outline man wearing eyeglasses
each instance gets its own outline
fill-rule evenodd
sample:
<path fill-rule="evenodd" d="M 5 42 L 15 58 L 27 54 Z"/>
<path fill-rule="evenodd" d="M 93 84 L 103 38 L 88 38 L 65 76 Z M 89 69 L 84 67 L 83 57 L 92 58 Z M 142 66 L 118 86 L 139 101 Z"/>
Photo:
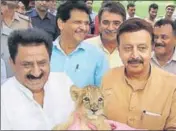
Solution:
<path fill-rule="evenodd" d="M 98 15 L 99 21 L 99 27 L 100 35 L 97 36 L 89 39 L 86 39 L 85 42 L 90 43 L 94 45 L 98 46 L 98 48 L 102 49 L 105 54 L 107 57 L 109 62 L 110 68 L 111 68 L 123 65 L 122 64 L 122 62 L 119 56 L 118 50 L 117 47 L 117 43 L 116 38 L 117 30 L 120 25 L 126 18 L 126 14 L 125 9 L 123 5 L 117 2 L 107 2 L 100 10 Z"/>

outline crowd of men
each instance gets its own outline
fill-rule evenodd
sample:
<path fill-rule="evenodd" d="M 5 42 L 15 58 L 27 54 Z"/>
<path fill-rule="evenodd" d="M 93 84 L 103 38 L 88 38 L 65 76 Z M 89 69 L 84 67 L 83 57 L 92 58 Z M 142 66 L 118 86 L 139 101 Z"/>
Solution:
<path fill-rule="evenodd" d="M 100 87 L 104 95 L 104 105 L 105 115 L 108 119 L 124 123 L 136 129 L 163 130 L 176 130 L 176 27 L 175 4 L 170 4 L 166 5 L 166 12 L 162 18 L 157 18 L 157 14 L 159 6 L 154 3 L 150 5 L 148 10 L 149 16 L 143 19 L 135 14 L 136 9 L 134 3 L 129 3 L 126 8 L 119 2 L 103 1 L 98 14 L 92 10 L 93 0 L 77 1 L 66 1 L 59 5 L 56 10 L 56 0 L 35 1 L 35 7 L 26 12 L 23 2 L 15 1 L 1 0 L 1 103 L 1 129 L 14 130 L 51 130 L 55 125 L 66 121 L 71 112 L 75 109 L 73 101 L 71 100 L 70 91 L 71 86 L 75 85 L 81 89 L 88 85 L 95 85 Z"/>

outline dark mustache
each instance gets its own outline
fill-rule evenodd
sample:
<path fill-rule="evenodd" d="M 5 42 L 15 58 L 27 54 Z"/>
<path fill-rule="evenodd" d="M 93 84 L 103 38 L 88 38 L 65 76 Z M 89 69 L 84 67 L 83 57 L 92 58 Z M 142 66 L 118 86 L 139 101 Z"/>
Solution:
<path fill-rule="evenodd" d="M 155 47 L 162 46 L 160 47 L 165 47 L 165 45 L 161 43 L 155 43 Z"/>
<path fill-rule="evenodd" d="M 117 30 L 106 30 L 103 32 L 108 33 L 117 33 Z"/>
<path fill-rule="evenodd" d="M 29 79 L 36 80 L 37 79 L 41 79 L 42 78 L 44 74 L 42 72 L 38 77 L 32 76 L 34 75 L 28 74 L 27 77 Z"/>
<path fill-rule="evenodd" d="M 128 60 L 128 64 L 132 64 L 143 63 L 143 60 L 139 59 L 130 59 L 132 60 Z"/>

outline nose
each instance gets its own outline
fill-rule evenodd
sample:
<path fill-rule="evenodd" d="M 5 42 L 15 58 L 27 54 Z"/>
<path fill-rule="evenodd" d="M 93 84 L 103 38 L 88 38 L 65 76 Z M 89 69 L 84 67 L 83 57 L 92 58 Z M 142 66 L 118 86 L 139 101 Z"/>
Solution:
<path fill-rule="evenodd" d="M 84 31 L 88 29 L 89 25 L 85 24 L 86 23 L 81 23 L 80 28 L 81 29 Z"/>
<path fill-rule="evenodd" d="M 157 38 L 153 40 L 155 41 L 153 42 L 158 43 L 162 43 L 162 42 L 161 38 Z"/>
<path fill-rule="evenodd" d="M 40 76 L 42 71 L 41 71 L 40 67 L 36 64 L 36 66 L 35 64 L 31 72 L 33 76 L 37 77 Z"/>
<path fill-rule="evenodd" d="M 90 110 L 94 113 L 98 111 L 98 109 L 92 109 Z"/>
<path fill-rule="evenodd" d="M 108 30 L 112 30 L 110 31 L 114 30 L 114 26 L 113 22 L 110 22 L 108 26 Z"/>
<path fill-rule="evenodd" d="M 137 49 L 138 48 L 133 48 L 132 54 L 132 58 L 136 58 L 135 59 L 139 57 L 139 53 Z"/>

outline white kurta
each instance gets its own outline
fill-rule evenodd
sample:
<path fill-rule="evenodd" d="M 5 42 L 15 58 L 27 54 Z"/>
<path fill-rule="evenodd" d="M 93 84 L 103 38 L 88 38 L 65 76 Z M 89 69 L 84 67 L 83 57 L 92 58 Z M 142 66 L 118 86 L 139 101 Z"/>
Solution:
<path fill-rule="evenodd" d="M 1 90 L 1 130 L 5 129 L 12 130 L 49 130 L 53 128 L 56 124 L 66 121 L 72 111 L 73 111 L 74 107 L 74 103 L 71 98 L 70 92 L 70 88 L 73 84 L 69 78 L 63 73 L 50 73 L 49 79 L 45 85 L 44 90 L 44 100 L 43 109 L 33 98 L 33 96 L 30 90 L 25 87 L 18 82 L 15 77 L 13 77 L 8 80 L 2 85 Z"/>

